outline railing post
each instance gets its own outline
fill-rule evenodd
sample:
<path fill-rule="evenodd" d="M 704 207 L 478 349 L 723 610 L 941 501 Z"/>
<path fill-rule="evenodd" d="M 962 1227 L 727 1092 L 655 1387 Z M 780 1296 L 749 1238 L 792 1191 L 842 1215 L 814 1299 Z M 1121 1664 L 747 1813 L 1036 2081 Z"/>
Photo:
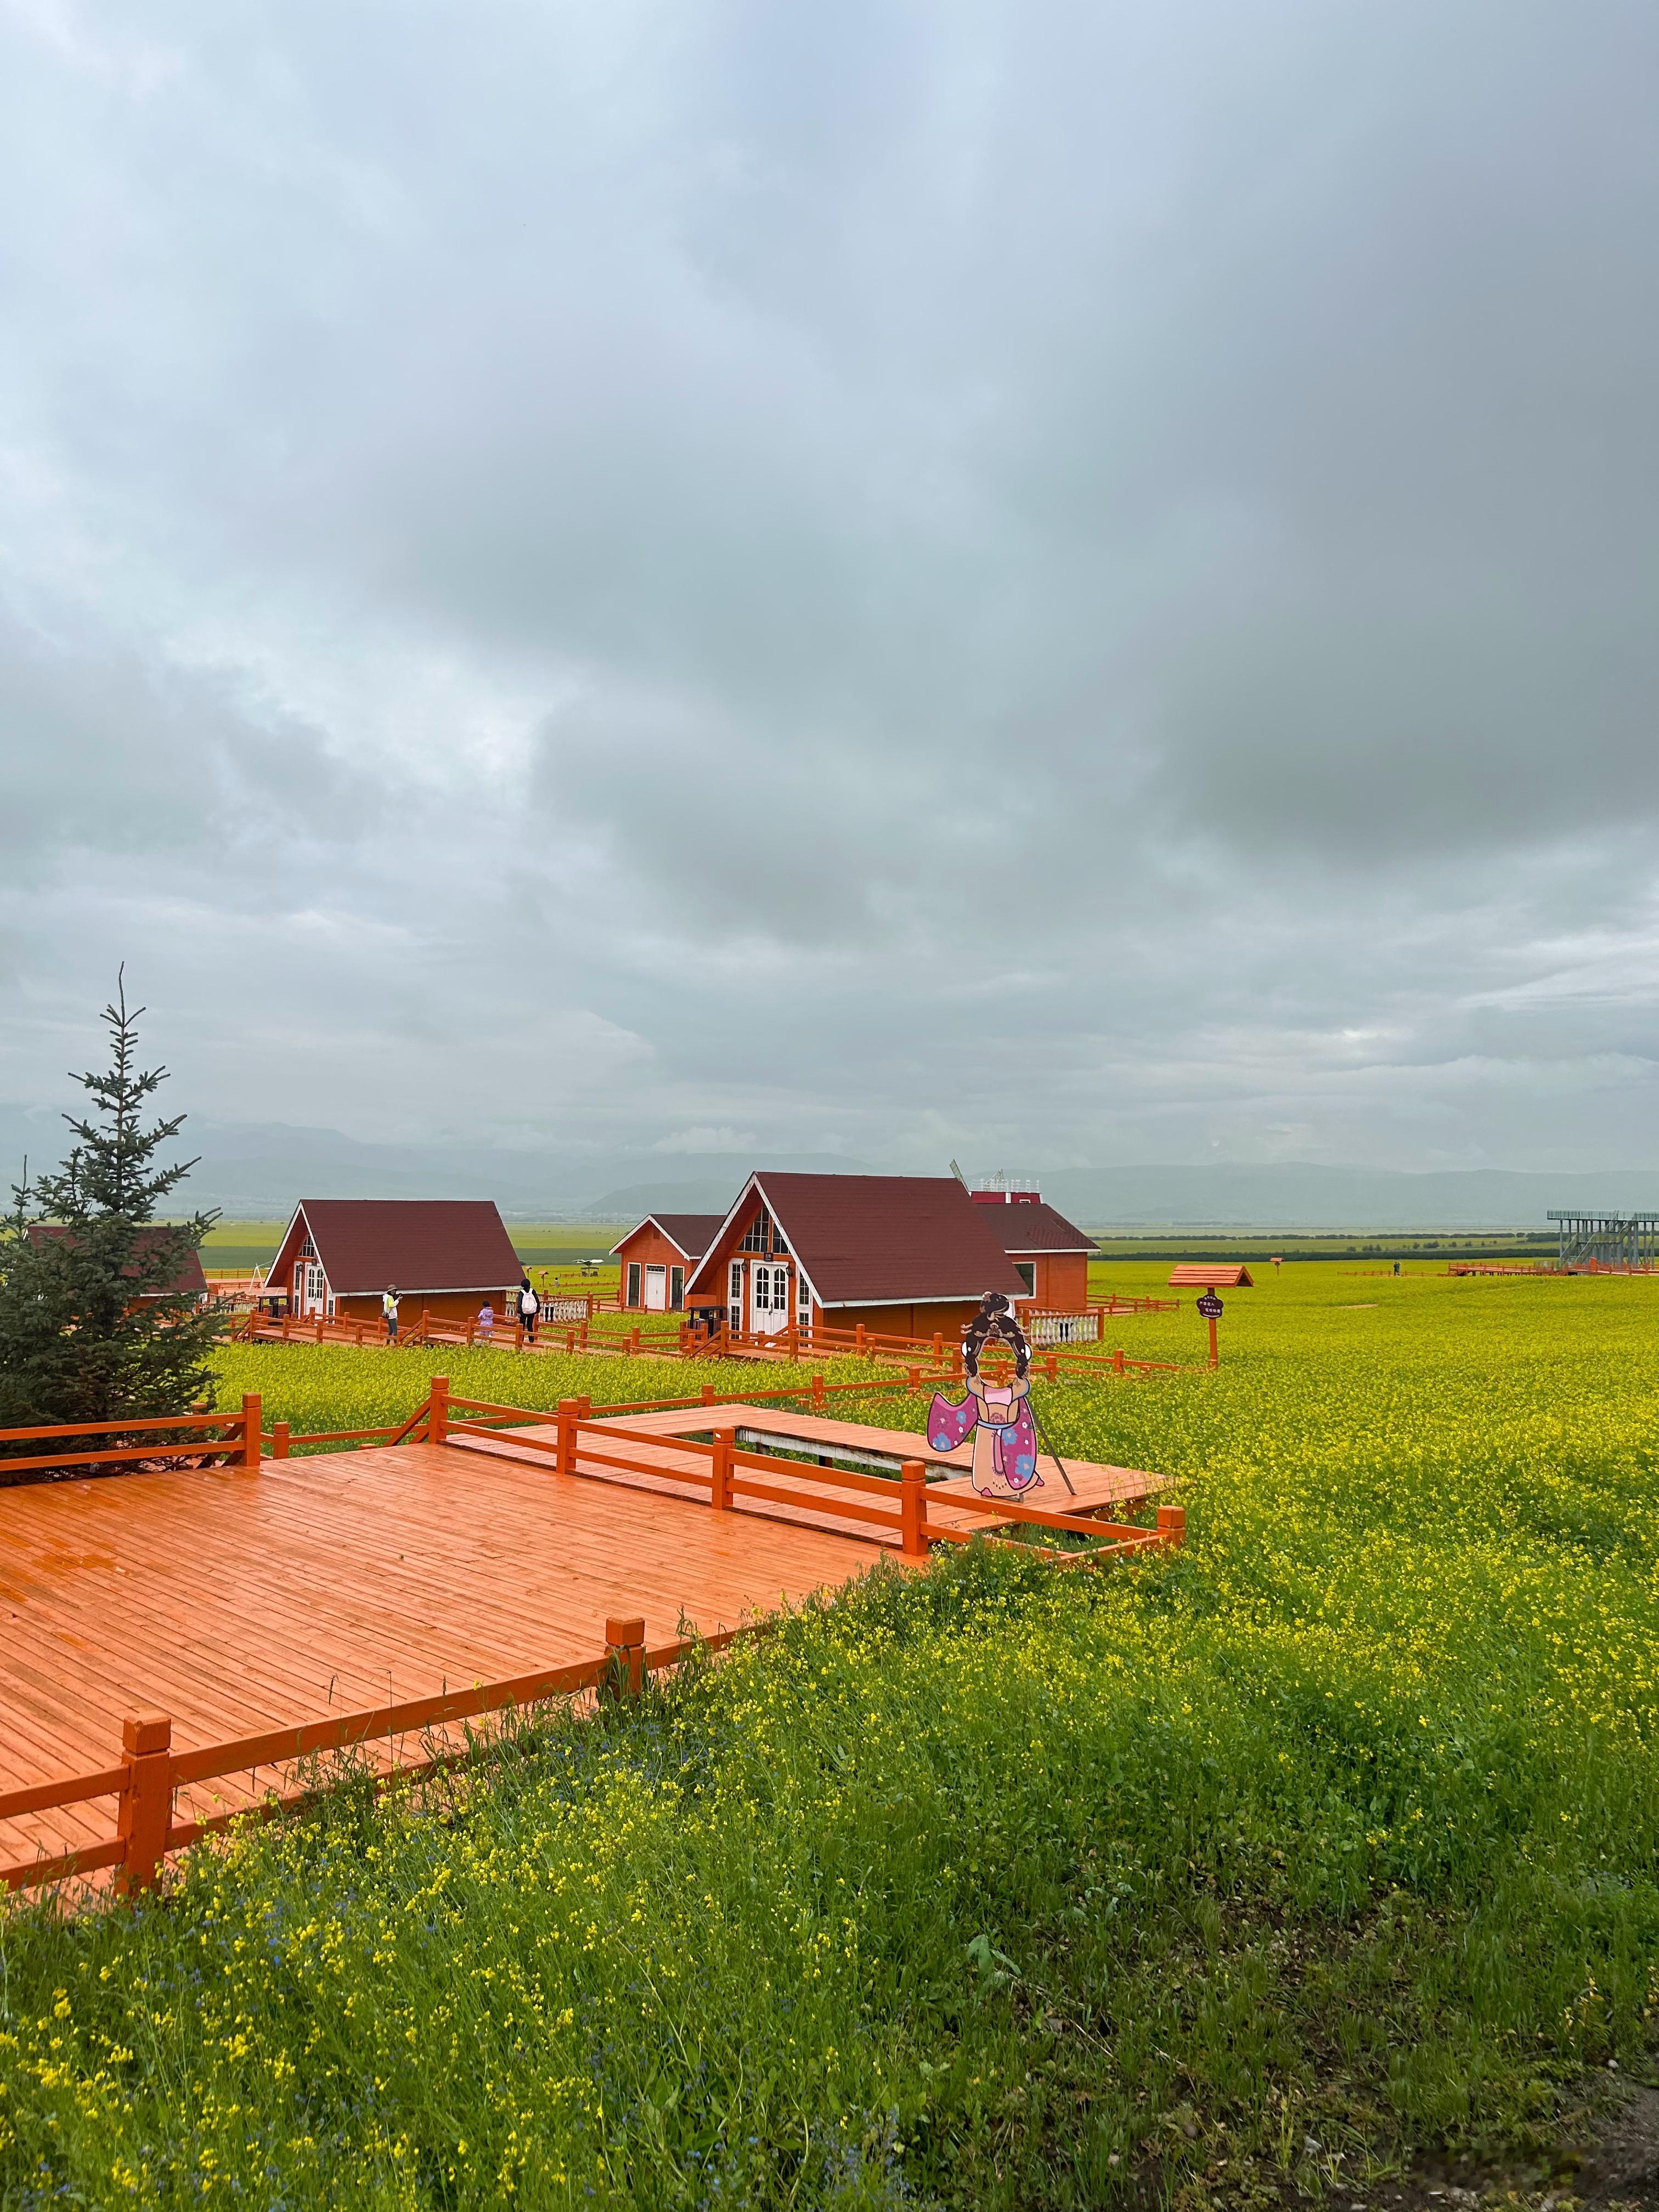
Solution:
<path fill-rule="evenodd" d="M 591 1396 L 586 1394 L 580 1394 L 574 1401 L 579 1420 L 587 1420 L 591 1419 L 592 1411 Z"/>
<path fill-rule="evenodd" d="M 951 1373 L 953 1380 L 960 1380 L 963 1370 L 962 1352 L 959 1346 L 954 1346 L 951 1350 Z"/>
<path fill-rule="evenodd" d="M 257 1473 L 260 1465 L 262 1444 L 262 1399 L 259 1394 L 245 1394 L 242 1400 L 241 1425 L 242 1429 L 241 1447 L 238 1462 L 246 1471 Z"/>
<path fill-rule="evenodd" d="M 715 1396 L 714 1386 L 708 1382 L 704 1382 L 701 1387 L 701 1401 L 705 1407 L 714 1405 Z"/>
<path fill-rule="evenodd" d="M 865 1326 L 861 1321 L 855 1323 L 854 1340 L 855 1352 L 860 1356 L 863 1356 L 866 1347 L 866 1332 Z"/>
<path fill-rule="evenodd" d="M 1115 1347 L 1113 1354 L 1113 1366 L 1115 1373 L 1121 1376 L 1124 1371 L 1124 1353 L 1122 1346 Z"/>
<path fill-rule="evenodd" d="M 556 1469 L 560 1474 L 574 1476 L 576 1473 L 576 1430 L 580 1414 L 579 1402 L 575 1398 L 559 1401 L 556 1415 L 557 1434 Z"/>
<path fill-rule="evenodd" d="M 798 1361 L 799 1354 L 799 1345 L 798 1323 L 793 1319 L 787 1325 L 787 1357 L 791 1363 Z"/>
<path fill-rule="evenodd" d="M 433 1376 L 431 1382 L 428 1431 L 428 1443 L 442 1445 L 447 1443 L 449 1413 L 448 1404 L 449 1380 L 447 1376 Z"/>
<path fill-rule="evenodd" d="M 157 1713 L 127 1716 L 123 1725 L 125 1775 L 119 1795 L 118 1830 L 124 1854 L 117 1871 L 116 1886 L 118 1893 L 128 1897 L 154 1887 L 166 1851 L 173 1797 L 170 1717 Z"/>
<path fill-rule="evenodd" d="M 715 1510 L 730 1510 L 732 1504 L 732 1455 L 735 1447 L 735 1430 L 725 1429 L 714 1432 L 712 1449 L 711 1468 L 711 1502 Z"/>
<path fill-rule="evenodd" d="M 928 1549 L 926 1520 L 926 1468 L 921 1461 L 908 1461 L 902 1463 L 901 1506 L 902 1552 L 907 1557 L 927 1557 Z"/>
<path fill-rule="evenodd" d="M 285 1421 L 279 1421 L 273 1425 L 273 1448 L 272 1455 L 274 1459 L 285 1460 L 289 1455 L 290 1425 Z"/>
<path fill-rule="evenodd" d="M 611 1697 L 637 1699 L 641 1692 L 644 1680 L 645 1624 L 643 1617 L 608 1617 L 605 1626 L 608 1687 Z"/>
<path fill-rule="evenodd" d="M 943 1338 L 942 1332 L 935 1331 L 933 1341 L 933 1354 L 935 1364 L 941 1364 L 944 1357 Z"/>
<path fill-rule="evenodd" d="M 641 1347 L 641 1331 L 640 1326 L 636 1325 L 631 1332 L 629 1345 L 630 1353 L 635 1357 L 639 1354 Z"/>
<path fill-rule="evenodd" d="M 1185 1507 L 1181 1505 L 1159 1505 L 1157 1513 L 1158 1528 L 1161 1540 L 1172 1547 L 1180 1547 L 1184 1541 L 1186 1521 Z"/>
<path fill-rule="evenodd" d="M 826 1393 L 824 1379 L 821 1374 L 815 1373 L 811 1380 L 811 1401 L 815 1411 L 823 1412 L 826 1401 Z"/>

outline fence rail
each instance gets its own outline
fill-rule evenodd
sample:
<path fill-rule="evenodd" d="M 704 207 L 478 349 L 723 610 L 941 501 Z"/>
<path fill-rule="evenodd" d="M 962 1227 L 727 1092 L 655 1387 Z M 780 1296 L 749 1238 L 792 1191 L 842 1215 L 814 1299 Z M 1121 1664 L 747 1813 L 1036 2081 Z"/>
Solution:
<path fill-rule="evenodd" d="M 187 1786 L 461 1723 L 492 1712 L 613 1687 L 621 1694 L 638 1694 L 645 1674 L 678 1664 L 695 1650 L 718 1650 L 767 1631 L 768 1622 L 646 1650 L 643 1619 L 612 1618 L 606 1624 L 607 1647 L 600 1657 L 489 1684 L 294 1726 L 179 1754 L 172 1750 L 172 1718 L 158 1713 L 133 1714 L 123 1724 L 123 1762 L 110 1769 L 0 1792 L 0 1822 L 112 1796 L 117 1799 L 116 1836 L 107 1842 L 0 1866 L 0 1887 L 13 1892 L 114 1869 L 118 1893 L 129 1896 L 155 1887 L 164 1859 L 242 1820 L 291 1812 L 315 1801 L 317 1790 L 270 1793 L 250 1805 L 200 1820 L 174 1820 L 176 1793 Z M 465 1751 L 443 1750 L 413 1762 L 398 1762 L 380 1782 L 407 1781 L 457 1762 Z"/>
<path fill-rule="evenodd" d="M 702 1326 L 684 1316 L 643 1316 L 630 1309 L 617 1312 L 597 1306 L 580 1321 L 542 1322 L 532 1332 L 517 1322 L 501 1323 L 487 1335 L 474 1319 L 461 1321 L 422 1313 L 399 1330 L 398 1343 L 406 1346 L 471 1348 L 485 1346 L 519 1352 L 583 1353 L 677 1359 L 769 1358 L 796 1362 L 804 1356 L 849 1356 L 890 1362 L 928 1357 L 961 1376 L 960 1344 L 947 1345 L 942 1330 L 929 1337 L 898 1335 L 870 1329 L 860 1322 L 847 1329 L 822 1324 L 804 1328 L 793 1321 L 774 1333 L 733 1329 L 727 1320 Z M 1062 1365 L 1047 1362 L 1048 1376 L 1099 1376 L 1109 1364 L 1114 1373 L 1181 1372 L 1182 1363 L 1148 1359 L 1104 1348 L 1105 1321 L 1113 1312 L 1176 1310 L 1180 1301 L 1139 1299 L 1120 1306 L 1097 1305 L 1073 1313 L 1034 1313 L 1027 1316 L 1029 1338 L 1037 1349 L 1061 1355 Z M 367 1346 L 386 1341 L 381 1325 L 352 1317 L 261 1316 L 255 1310 L 231 1332 L 237 1341 Z"/>
<path fill-rule="evenodd" d="M 210 1413 L 182 1416 L 131 1417 L 113 1423 L 82 1423 L 0 1430 L 0 1483 L 14 1474 L 70 1467 L 114 1466 L 125 1462 L 204 1464 L 219 1461 L 257 1470 L 262 1455 L 262 1397 L 257 1393 L 244 1395 L 240 1413 Z M 3 1449 L 11 1443 L 56 1440 L 58 1449 L 46 1454 L 9 1455 Z M 87 1446 L 88 1438 L 119 1437 L 118 1443 Z"/>

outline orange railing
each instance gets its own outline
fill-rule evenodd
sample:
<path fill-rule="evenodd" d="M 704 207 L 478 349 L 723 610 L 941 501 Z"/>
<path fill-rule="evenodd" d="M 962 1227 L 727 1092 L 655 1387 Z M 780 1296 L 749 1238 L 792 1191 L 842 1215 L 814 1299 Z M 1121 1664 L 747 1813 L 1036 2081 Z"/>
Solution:
<path fill-rule="evenodd" d="M 959 1379 L 963 1371 L 960 1342 L 946 1344 L 944 1331 L 927 1338 L 890 1335 L 855 1324 L 852 1329 L 790 1325 L 771 1334 L 740 1331 L 723 1322 L 707 1331 L 684 1331 L 687 1356 L 724 1357 L 763 1354 L 795 1362 L 805 1353 L 911 1361 L 921 1352 L 951 1379 Z M 1032 1370 L 1058 1382 L 1063 1376 L 1098 1377 L 1102 1373 L 1180 1371 L 1179 1363 L 1132 1358 L 1117 1346 L 1109 1352 L 1066 1346 L 1043 1347 L 1032 1357 Z"/>
<path fill-rule="evenodd" d="M 805 1354 L 911 1362 L 921 1353 L 958 1378 L 962 1373 L 960 1344 L 946 1345 L 943 1331 L 928 1337 L 891 1334 L 856 1324 L 848 1328 L 793 1322 L 771 1334 L 735 1329 L 725 1322 L 702 1328 L 682 1316 L 650 1316 L 622 1328 L 607 1327 L 611 1314 L 601 1309 L 579 1322 L 541 1324 L 531 1338 L 520 1323 L 502 1322 L 486 1337 L 474 1319 L 461 1321 L 422 1313 L 400 1328 L 400 1344 L 589 1353 L 681 1359 L 768 1357 L 796 1362 Z M 1113 1309 L 1097 1306 L 1078 1314 L 1034 1315 L 1032 1322 L 1091 1322 L 1092 1339 L 1053 1344 L 1034 1338 L 1039 1369 L 1054 1381 L 1064 1376 L 1097 1376 L 1109 1367 L 1112 1372 L 1181 1372 L 1181 1363 L 1131 1357 L 1120 1349 L 1105 1350 L 1103 1319 Z M 232 1333 L 239 1341 L 364 1345 L 384 1343 L 384 1328 L 372 1321 L 320 1316 L 269 1318 L 252 1312 Z M 1138 1310 L 1174 1310 L 1179 1301 L 1136 1300 Z M 634 1309 L 616 1316 L 626 1323 Z"/>
<path fill-rule="evenodd" d="M 574 1476 L 586 1467 L 706 1488 L 715 1510 L 728 1510 L 739 1497 L 811 1510 L 817 1516 L 852 1520 L 860 1534 L 872 1528 L 896 1537 L 905 1556 L 925 1557 L 932 1540 L 951 1538 L 951 1531 L 927 1521 L 927 1468 L 921 1458 L 902 1461 L 896 1498 L 892 1479 L 738 1448 L 733 1429 L 716 1430 L 707 1443 L 689 1436 L 651 1437 L 590 1414 L 579 1399 L 562 1401 L 552 1419 L 552 1439 L 524 1434 L 520 1425 L 549 1425 L 546 1413 L 450 1395 L 446 1378 L 434 1378 L 426 1435 L 434 1443 L 469 1437 L 503 1440 L 545 1457 L 560 1474 Z M 1165 1533 L 1029 1507 L 1017 1499 L 965 1498 L 952 1492 L 950 1505 L 1013 1524 L 1027 1524 L 1109 1541 L 1104 1549 L 1166 1541 L 1176 1523 L 1159 1524 Z M 674 1464 L 640 1453 L 641 1444 L 673 1449 Z M 865 1497 L 882 1499 L 881 1505 L 860 1502 Z"/>
<path fill-rule="evenodd" d="M 112 1466 L 134 1462 L 197 1464 L 228 1459 L 231 1463 L 258 1468 L 262 1453 L 262 1400 L 258 1394 L 244 1395 L 239 1413 L 206 1413 L 149 1418 L 134 1416 L 114 1423 L 56 1425 L 0 1430 L 0 1446 L 53 1439 L 57 1449 L 41 1455 L 0 1455 L 0 1482 L 13 1474 L 65 1467 Z M 119 1437 L 120 1443 L 83 1448 L 86 1439 Z"/>
<path fill-rule="evenodd" d="M 112 1796 L 118 1800 L 115 1836 L 106 1842 L 0 1867 L 0 1887 L 14 1891 L 115 1869 L 117 1890 L 126 1895 L 155 1887 L 163 1859 L 243 1819 L 267 1817 L 313 1802 L 318 1791 L 272 1792 L 245 1807 L 199 1820 L 177 1822 L 173 1817 L 176 1793 L 193 1784 L 462 1723 L 490 1712 L 606 1688 L 637 1695 L 645 1673 L 673 1666 L 696 1649 L 719 1649 L 763 1630 L 767 1623 L 647 1650 L 641 1618 L 607 1621 L 607 1647 L 603 1657 L 481 1686 L 276 1730 L 179 1754 L 171 1748 L 171 1717 L 155 1713 L 131 1716 L 123 1725 L 123 1759 L 112 1768 L 0 1792 L 0 1823 Z M 410 1778 L 453 1763 L 465 1752 L 441 1751 L 416 1762 L 398 1763 L 380 1782 Z"/>

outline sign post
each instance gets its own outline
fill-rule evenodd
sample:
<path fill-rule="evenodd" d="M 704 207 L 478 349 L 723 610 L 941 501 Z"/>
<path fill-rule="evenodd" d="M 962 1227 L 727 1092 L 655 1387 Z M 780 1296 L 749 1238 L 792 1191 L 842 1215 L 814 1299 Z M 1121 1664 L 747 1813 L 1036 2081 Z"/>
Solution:
<path fill-rule="evenodd" d="M 1212 1286 L 1196 1300 L 1196 1310 L 1207 1320 L 1209 1338 L 1209 1365 L 1213 1370 L 1218 1366 L 1218 1322 L 1224 1311 L 1224 1305 Z"/>

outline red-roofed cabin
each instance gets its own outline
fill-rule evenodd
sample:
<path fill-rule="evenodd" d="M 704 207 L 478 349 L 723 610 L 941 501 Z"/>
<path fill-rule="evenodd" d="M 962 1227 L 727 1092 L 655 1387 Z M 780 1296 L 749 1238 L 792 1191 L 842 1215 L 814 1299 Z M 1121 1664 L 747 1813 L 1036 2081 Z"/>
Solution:
<path fill-rule="evenodd" d="M 270 1291 L 288 1290 L 293 1315 L 379 1321 L 383 1291 L 395 1285 L 406 1322 L 420 1310 L 458 1322 L 474 1316 L 486 1296 L 506 1321 L 525 1273 L 494 1202 L 485 1200 L 315 1200 L 300 1202 L 266 1279 Z"/>
<path fill-rule="evenodd" d="M 204 1300 L 210 1291 L 203 1267 L 199 1250 L 191 1249 L 173 1278 L 161 1288 L 140 1294 L 142 1299 L 190 1296 Z M 32 1224 L 27 1231 L 32 1241 L 38 1243 L 64 1237 L 72 1232 L 62 1224 Z M 139 1253 L 168 1233 L 164 1226 L 138 1229 L 135 1236 L 135 1248 Z M 137 1271 L 133 1266 L 124 1271 L 129 1274 Z"/>
<path fill-rule="evenodd" d="M 1253 1279 L 1245 1266 L 1239 1263 L 1182 1263 L 1173 1267 L 1168 1282 L 1171 1287 L 1190 1287 L 1201 1290 L 1235 1287 L 1253 1287 Z"/>
<path fill-rule="evenodd" d="M 975 1205 L 988 1208 L 990 1225 L 1026 1286 L 1026 1295 L 1036 1308 L 1046 1311 L 1079 1312 L 1088 1307 L 1088 1265 L 1095 1249 L 1095 1241 L 1045 1203 L 1036 1190 L 979 1188 L 971 1194 Z"/>
<path fill-rule="evenodd" d="M 685 1282 L 721 1225 L 722 1216 L 660 1212 L 648 1215 L 611 1249 L 620 1267 L 619 1304 L 625 1309 L 677 1312 L 683 1310 Z"/>
<path fill-rule="evenodd" d="M 1013 1304 L 1029 1297 L 1028 1286 L 1005 1249 L 988 1210 L 976 1206 L 957 1178 L 768 1173 L 750 1176 L 686 1284 L 685 1306 L 711 1323 L 763 1334 L 780 1333 L 790 1325 L 850 1328 L 860 1322 L 874 1334 L 915 1337 L 961 1330 L 987 1291 L 1001 1290 Z"/>

